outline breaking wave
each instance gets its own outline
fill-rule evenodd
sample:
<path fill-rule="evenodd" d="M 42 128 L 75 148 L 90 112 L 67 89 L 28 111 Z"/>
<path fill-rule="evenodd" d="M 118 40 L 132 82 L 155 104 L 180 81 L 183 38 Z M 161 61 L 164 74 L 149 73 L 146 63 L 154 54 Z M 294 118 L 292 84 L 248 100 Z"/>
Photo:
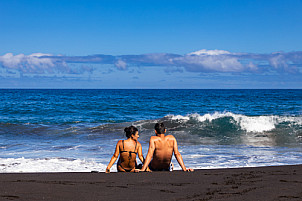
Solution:
<path fill-rule="evenodd" d="M 288 116 L 278 116 L 274 115 L 268 116 L 247 116 L 239 114 L 235 114 L 230 112 L 222 113 L 216 112 L 212 114 L 206 114 L 202 115 L 198 114 L 192 114 L 184 116 L 180 115 L 169 115 L 164 118 L 170 119 L 173 121 L 177 121 L 181 123 L 186 123 L 190 121 L 196 121 L 200 123 L 213 123 L 217 120 L 221 120 L 225 119 L 228 123 L 233 125 L 238 126 L 238 128 L 247 132 L 260 132 L 271 131 L 277 127 L 285 124 L 288 126 L 302 126 L 302 117 L 300 116 L 294 117 Z"/>

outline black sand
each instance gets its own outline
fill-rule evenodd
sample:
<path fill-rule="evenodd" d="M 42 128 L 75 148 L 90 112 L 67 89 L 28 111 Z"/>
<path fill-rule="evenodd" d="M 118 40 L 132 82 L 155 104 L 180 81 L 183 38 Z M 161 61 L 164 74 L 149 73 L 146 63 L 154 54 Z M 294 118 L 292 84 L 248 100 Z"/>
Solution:
<path fill-rule="evenodd" d="M 302 201 L 302 165 L 294 166 L 263 167 L 251 168 L 226 169 L 208 170 L 195 170 L 195 172 L 184 172 L 180 171 L 168 172 L 136 173 L 112 173 L 108 174 L 102 173 L 22 173 L 0 174 L 0 200 L 49 200 L 62 201 L 66 200 L 83 201 L 110 200 L 195 200 L 205 201 L 207 200 L 240 201 L 247 200 L 254 201 L 258 200 L 265 201 L 292 200 Z"/>

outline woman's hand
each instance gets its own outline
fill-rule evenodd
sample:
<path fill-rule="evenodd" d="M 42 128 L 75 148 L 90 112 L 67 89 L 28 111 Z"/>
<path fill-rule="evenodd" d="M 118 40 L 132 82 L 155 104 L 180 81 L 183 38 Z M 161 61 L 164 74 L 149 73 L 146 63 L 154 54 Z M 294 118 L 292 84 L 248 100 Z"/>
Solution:
<path fill-rule="evenodd" d="M 110 173 L 110 169 L 108 168 L 107 167 L 105 173 Z"/>

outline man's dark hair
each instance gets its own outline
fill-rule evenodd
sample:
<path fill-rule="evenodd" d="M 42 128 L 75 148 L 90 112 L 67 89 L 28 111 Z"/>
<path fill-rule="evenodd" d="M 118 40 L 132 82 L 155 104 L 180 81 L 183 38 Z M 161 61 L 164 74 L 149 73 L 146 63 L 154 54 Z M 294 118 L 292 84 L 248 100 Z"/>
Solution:
<path fill-rule="evenodd" d="M 165 129 L 166 131 L 164 124 L 162 123 L 156 123 L 154 128 L 158 134 L 165 134 Z"/>

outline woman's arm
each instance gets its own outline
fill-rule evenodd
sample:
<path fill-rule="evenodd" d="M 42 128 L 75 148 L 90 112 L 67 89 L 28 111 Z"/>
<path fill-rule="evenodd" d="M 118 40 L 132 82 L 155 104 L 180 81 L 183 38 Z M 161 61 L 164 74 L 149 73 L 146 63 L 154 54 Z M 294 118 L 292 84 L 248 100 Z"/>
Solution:
<path fill-rule="evenodd" d="M 120 151 L 119 148 L 119 144 L 120 146 L 121 141 L 119 141 L 116 146 L 115 152 L 114 153 L 106 169 L 106 173 L 110 173 L 110 169 L 117 159 L 119 155 Z"/>
<path fill-rule="evenodd" d="M 142 147 L 140 143 L 139 142 L 138 151 L 138 156 L 141 162 L 144 163 L 144 159 L 142 151 Z"/>
<path fill-rule="evenodd" d="M 138 156 L 141 162 L 144 164 L 145 160 L 143 156 L 142 149 L 142 147 L 140 143 L 139 145 Z M 148 166 L 145 171 L 148 171 L 149 173 L 150 170 Z"/>

